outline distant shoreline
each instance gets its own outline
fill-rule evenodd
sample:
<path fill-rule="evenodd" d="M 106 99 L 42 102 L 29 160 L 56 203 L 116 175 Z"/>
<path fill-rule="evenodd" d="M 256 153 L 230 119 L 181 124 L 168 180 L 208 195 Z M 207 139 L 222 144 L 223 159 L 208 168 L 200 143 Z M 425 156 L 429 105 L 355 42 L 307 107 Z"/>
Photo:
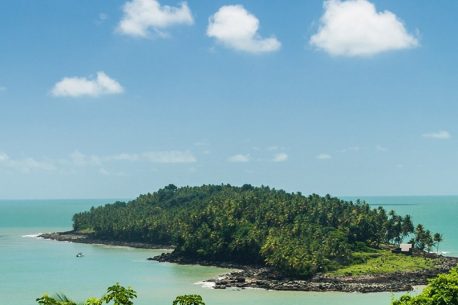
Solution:
<path fill-rule="evenodd" d="M 240 288 L 258 288 L 270 290 L 326 292 L 354 292 L 365 293 L 388 292 L 399 292 L 412 291 L 415 286 L 427 285 L 429 279 L 434 277 L 441 273 L 447 272 L 458 264 L 458 257 L 439 257 L 437 266 L 430 270 L 404 272 L 400 271 L 395 273 L 354 276 L 334 276 L 318 274 L 307 280 L 292 279 L 284 276 L 267 267 L 247 266 L 223 262 L 215 262 L 198 260 L 177 256 L 172 253 L 165 253 L 148 259 L 163 262 L 167 262 L 185 265 L 194 265 L 213 266 L 237 270 L 203 282 L 212 283 L 213 289 Z M 91 238 L 90 234 L 81 234 L 71 231 L 67 232 L 46 233 L 40 235 L 41 238 L 62 241 L 90 244 L 99 244 L 113 246 L 121 246 L 145 249 L 155 249 L 174 250 L 172 245 L 159 245 L 137 242 L 126 242 Z"/>
<path fill-rule="evenodd" d="M 93 238 L 88 234 L 84 234 L 76 233 L 73 231 L 68 231 L 64 232 L 60 232 L 44 233 L 39 235 L 38 237 L 50 240 L 62 241 L 79 243 L 90 244 L 95 244 L 113 246 L 130 247 L 134 248 L 147 249 L 155 249 L 174 250 L 173 246 L 169 245 L 156 245 L 147 243 L 137 242 L 129 242 L 108 240 Z"/>

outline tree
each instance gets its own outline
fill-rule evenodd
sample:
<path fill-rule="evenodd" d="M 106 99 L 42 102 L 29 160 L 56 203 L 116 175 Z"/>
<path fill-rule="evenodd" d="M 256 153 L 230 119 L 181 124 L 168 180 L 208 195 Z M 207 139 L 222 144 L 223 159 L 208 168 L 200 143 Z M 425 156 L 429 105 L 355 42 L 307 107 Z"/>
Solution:
<path fill-rule="evenodd" d="M 411 217 L 410 215 L 405 215 L 405 216 L 402 220 L 402 239 L 405 239 L 410 234 L 414 232 L 414 226 L 412 222 Z"/>
<path fill-rule="evenodd" d="M 182 296 L 177 296 L 175 300 L 173 301 L 173 305 L 205 305 L 200 295 L 184 295 Z"/>
<path fill-rule="evenodd" d="M 130 288 L 126 288 L 122 286 L 118 283 L 114 284 L 116 285 L 111 286 L 107 289 L 107 293 L 103 296 L 102 300 L 107 304 L 111 301 L 113 301 L 115 305 L 133 305 L 133 304 L 132 300 L 137 297 L 137 295 L 135 291 L 129 287 Z"/>
<path fill-rule="evenodd" d="M 434 244 L 433 238 L 430 230 L 426 230 L 424 237 L 424 243 L 426 247 L 427 252 L 431 252 L 432 248 Z"/>
<path fill-rule="evenodd" d="M 389 217 L 387 222 L 386 223 L 387 228 L 386 239 L 389 242 L 393 242 L 398 245 L 400 244 L 402 240 L 403 230 L 403 220 L 401 216 L 396 215 L 396 214 L 392 209 L 388 214 Z"/>
<path fill-rule="evenodd" d="M 448 274 L 442 274 L 438 275 L 435 279 L 431 280 L 428 286 L 417 296 L 405 295 L 396 300 L 392 301 L 392 305 L 454 305 L 458 304 L 458 269 L 454 268 Z"/>
<path fill-rule="evenodd" d="M 444 241 L 443 240 L 443 236 L 439 233 L 435 233 L 433 237 L 433 240 L 436 246 L 436 252 L 439 253 L 439 246 L 440 242 Z"/>
<path fill-rule="evenodd" d="M 416 248 L 423 251 L 424 250 L 430 251 L 432 246 L 433 246 L 433 239 L 429 230 L 425 230 L 423 225 L 419 224 L 415 229 L 415 236 L 414 240 Z"/>
<path fill-rule="evenodd" d="M 133 289 L 124 287 L 116 283 L 115 285 L 111 286 L 107 289 L 107 293 L 101 298 L 89 298 L 82 304 L 87 305 L 101 305 L 104 303 L 109 305 L 112 300 L 114 305 L 133 305 L 132 300 L 137 297 L 136 293 Z M 78 305 L 63 294 L 58 294 L 54 297 L 50 297 L 46 295 L 36 299 L 37 303 L 40 305 Z"/>
<path fill-rule="evenodd" d="M 37 303 L 41 305 L 75 305 L 77 304 L 66 297 L 66 296 L 61 294 L 57 294 L 55 297 L 51 297 L 47 295 L 43 295 L 42 297 L 36 299 Z"/>

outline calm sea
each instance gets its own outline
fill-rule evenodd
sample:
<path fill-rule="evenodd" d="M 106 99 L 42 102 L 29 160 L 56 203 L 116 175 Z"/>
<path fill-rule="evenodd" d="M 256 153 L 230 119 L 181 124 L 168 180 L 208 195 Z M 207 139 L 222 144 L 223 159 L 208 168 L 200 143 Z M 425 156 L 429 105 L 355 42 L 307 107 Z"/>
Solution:
<path fill-rule="evenodd" d="M 76 300 L 82 300 L 89 296 L 98 296 L 110 285 L 116 282 L 133 287 L 138 293 L 137 305 L 160 305 L 171 304 L 176 295 L 200 293 L 208 305 L 227 305 L 231 304 L 244 305 L 298 305 L 302 304 L 319 305 L 388 305 L 394 294 L 388 293 L 365 294 L 286 292 L 267 291 L 254 289 L 238 290 L 213 290 L 202 286 L 199 282 L 227 271 L 219 268 L 194 266 L 182 266 L 165 263 L 148 262 L 145 258 L 158 254 L 159 250 L 141 250 L 128 248 L 78 244 L 37 239 L 36 234 L 43 232 L 67 230 L 71 228 L 71 216 L 76 212 L 109 202 L 114 200 L 34 200 L 30 201 L 0 201 L 0 304 L 5 305 L 35 305 L 35 298 L 45 293 L 64 292 Z M 440 249 L 458 257 L 458 224 L 456 220 L 458 215 L 458 196 L 455 197 L 364 197 L 369 203 L 412 215 L 415 222 L 421 222 L 434 231 L 443 233 L 445 240 Z M 78 259 L 74 255 L 79 252 L 85 253 L 85 257 Z"/>

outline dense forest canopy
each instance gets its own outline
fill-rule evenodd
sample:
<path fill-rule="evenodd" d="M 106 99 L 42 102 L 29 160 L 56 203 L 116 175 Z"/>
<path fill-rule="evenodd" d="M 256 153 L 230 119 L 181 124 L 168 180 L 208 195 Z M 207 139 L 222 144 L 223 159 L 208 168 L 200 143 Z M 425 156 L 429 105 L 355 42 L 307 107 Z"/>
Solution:
<path fill-rule="evenodd" d="M 219 185 L 205 185 L 198 187 L 179 187 L 169 185 L 155 192 L 142 195 L 130 202 L 117 202 L 73 215 L 74 230 L 90 232 L 97 238 L 124 241 L 132 241 L 175 246 L 175 254 L 185 257 L 218 262 L 231 262 L 258 265 L 268 265 L 285 274 L 297 277 L 307 277 L 316 273 L 335 269 L 352 263 L 354 259 L 352 253 L 365 250 L 369 247 L 376 248 L 383 244 L 398 244 L 415 233 L 414 242 L 419 249 L 431 249 L 434 243 L 431 233 L 421 225 L 414 228 L 410 216 L 400 216 L 392 211 L 388 212 L 381 208 L 372 208 L 365 202 L 349 202 L 327 195 L 323 197 L 318 195 L 305 196 L 300 193 L 291 193 L 266 187 Z"/>

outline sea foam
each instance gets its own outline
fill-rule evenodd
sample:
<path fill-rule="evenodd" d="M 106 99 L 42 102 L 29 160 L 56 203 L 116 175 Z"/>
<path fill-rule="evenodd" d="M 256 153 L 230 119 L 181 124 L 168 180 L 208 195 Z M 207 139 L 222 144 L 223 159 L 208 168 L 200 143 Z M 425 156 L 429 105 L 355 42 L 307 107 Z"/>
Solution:
<path fill-rule="evenodd" d="M 215 282 L 201 281 L 200 281 L 193 284 L 198 285 L 204 288 L 213 288 L 215 286 Z"/>
<path fill-rule="evenodd" d="M 20 237 L 27 238 L 39 238 L 39 236 L 43 233 L 37 233 L 35 234 L 31 234 L 23 235 Z"/>

